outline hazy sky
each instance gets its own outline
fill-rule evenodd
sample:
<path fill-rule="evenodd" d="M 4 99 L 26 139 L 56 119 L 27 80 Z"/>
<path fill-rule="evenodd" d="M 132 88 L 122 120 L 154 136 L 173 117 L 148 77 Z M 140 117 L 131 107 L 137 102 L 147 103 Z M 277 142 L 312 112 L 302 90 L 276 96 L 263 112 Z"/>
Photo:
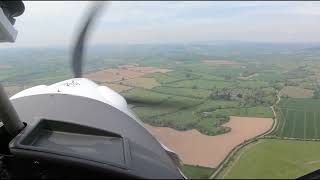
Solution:
<path fill-rule="evenodd" d="M 242 2 L 238 1 L 234 2 L 210 2 L 206 1 L 194 2 L 187 1 L 167 2 L 133 2 L 118 1 L 116 2 L 111 2 L 96 22 L 91 36 L 89 40 L 89 44 L 114 43 L 164 43 L 221 40 L 263 41 L 274 42 L 279 42 L 283 41 L 290 42 L 320 42 L 320 2 L 277 2 L 273 1 L 269 2 Z M 1 43 L 0 47 L 58 46 L 61 45 L 70 46 L 80 21 L 91 2 L 82 1 L 80 2 L 70 1 L 66 2 L 56 1 L 25 1 L 26 10 L 23 15 L 18 17 L 15 26 L 19 33 L 15 43 Z"/>

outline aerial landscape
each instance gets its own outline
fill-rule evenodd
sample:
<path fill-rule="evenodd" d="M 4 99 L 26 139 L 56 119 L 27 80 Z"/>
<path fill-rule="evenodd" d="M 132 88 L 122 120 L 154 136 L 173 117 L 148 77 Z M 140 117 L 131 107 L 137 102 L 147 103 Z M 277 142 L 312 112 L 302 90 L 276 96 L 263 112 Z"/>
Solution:
<path fill-rule="evenodd" d="M 320 178 L 320 23 L 320 3 L 309 1 L 250 2 L 184 1 L 134 2 L 128 1 L 60 2 L 2 1 L 0 8 L 0 177 L 6 179 L 17 179 L 21 177 L 33 177 L 43 179 L 62 177 L 101 177 L 199 179 L 294 179 L 308 176 Z"/>
<path fill-rule="evenodd" d="M 183 164 L 183 172 L 190 178 L 294 178 L 310 172 L 320 166 L 320 156 L 316 152 L 320 145 L 320 130 L 319 91 L 320 63 L 319 58 L 320 48 L 312 44 L 273 44 L 244 42 L 240 43 L 229 42 L 227 43 L 204 43 L 168 45 L 130 45 L 126 46 L 108 45 L 92 48 L 88 51 L 85 69 L 85 77 L 90 79 L 101 85 L 107 86 L 124 96 L 128 104 L 144 123 L 146 128 L 161 142 L 178 154 Z M 31 86 L 44 84 L 48 85 L 71 77 L 68 59 L 64 50 L 60 49 L 20 49 L 6 51 L 2 49 L 0 55 L 0 78 L 9 96 Z M 304 151 L 314 151 L 314 153 Z"/>

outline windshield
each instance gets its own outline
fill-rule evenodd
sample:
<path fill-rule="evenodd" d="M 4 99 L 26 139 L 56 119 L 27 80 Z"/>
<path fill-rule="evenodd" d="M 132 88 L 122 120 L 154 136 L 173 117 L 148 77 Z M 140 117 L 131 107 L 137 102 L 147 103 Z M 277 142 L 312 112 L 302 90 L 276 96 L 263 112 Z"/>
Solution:
<path fill-rule="evenodd" d="M 189 178 L 258 178 L 297 178 L 320 168 L 320 79 L 320 2 L 182 2 L 178 1 L 166 2 L 123 2 L 110 3 L 95 23 L 88 42 L 84 60 L 83 76 L 102 86 L 107 86 L 124 97 L 134 115 L 140 119 L 143 125 L 164 147 L 178 155 L 183 164 L 181 171 Z M 79 21 L 83 17 L 90 2 L 35 2 L 25 1 L 25 13 L 16 19 L 15 27 L 19 32 L 15 43 L 0 43 L 0 80 L 9 96 L 38 85 L 49 85 L 73 78 L 70 62 L 71 51 L 79 26 Z"/>

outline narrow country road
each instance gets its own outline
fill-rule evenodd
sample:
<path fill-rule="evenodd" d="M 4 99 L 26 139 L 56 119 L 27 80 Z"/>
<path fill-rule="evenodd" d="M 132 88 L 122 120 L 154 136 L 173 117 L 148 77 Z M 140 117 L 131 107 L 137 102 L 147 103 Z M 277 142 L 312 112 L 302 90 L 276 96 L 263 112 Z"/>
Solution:
<path fill-rule="evenodd" d="M 277 100 L 274 105 L 270 106 L 271 109 L 274 115 L 274 122 L 272 128 L 268 131 L 253 139 L 257 139 L 269 134 L 274 131 L 274 130 L 276 127 L 278 122 L 275 110 L 274 109 L 275 106 L 279 103 L 281 99 L 280 95 L 281 91 L 278 91 L 276 95 L 277 96 Z M 223 163 L 226 164 L 225 162 L 227 162 L 235 152 L 249 144 L 251 143 L 249 142 L 241 146 L 237 147 L 237 148 L 232 151 L 231 151 L 227 157 L 228 159 Z M 220 173 L 223 168 L 223 166 L 219 165 L 217 170 L 211 175 L 209 179 L 213 179 L 214 178 Z M 235 162 L 232 163 L 234 164 L 238 161 L 243 153 L 241 153 L 237 158 Z M 223 177 L 225 177 L 227 173 L 225 173 L 224 175 L 223 173 Z M 229 168 L 229 170 L 227 172 L 231 170 Z M 259 144 L 258 142 L 257 144 Z"/>

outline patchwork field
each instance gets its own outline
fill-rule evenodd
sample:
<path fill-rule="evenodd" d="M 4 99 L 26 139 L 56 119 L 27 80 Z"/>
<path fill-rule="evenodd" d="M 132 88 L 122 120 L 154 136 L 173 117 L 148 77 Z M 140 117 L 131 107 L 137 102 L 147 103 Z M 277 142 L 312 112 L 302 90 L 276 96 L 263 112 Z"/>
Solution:
<path fill-rule="evenodd" d="M 273 103 L 275 89 L 266 81 L 253 80 L 255 81 L 243 80 L 240 81 L 236 78 L 243 72 L 245 67 L 239 66 L 218 67 L 211 65 L 198 64 L 176 64 L 170 67 L 170 72 L 165 69 L 159 70 L 161 68 L 147 68 L 150 66 L 144 66 L 144 73 L 149 73 L 141 76 L 113 82 L 122 86 L 126 89 L 120 92 L 126 99 L 132 109 L 144 122 L 157 127 L 169 127 L 182 131 L 195 129 L 204 134 L 209 135 L 216 135 L 229 132 L 231 129 L 221 125 L 229 121 L 229 116 L 273 117 L 273 114 L 269 106 Z M 120 70 L 133 71 L 141 73 L 141 67 L 135 64 L 118 66 Z M 216 61 L 219 63 L 233 63 L 228 61 Z M 131 87 L 131 89 L 126 88 Z"/>
<path fill-rule="evenodd" d="M 218 166 L 219 164 L 235 146 L 245 141 L 263 133 L 270 129 L 272 125 L 272 119 L 270 118 L 237 117 L 232 116 L 229 122 L 222 126 L 228 127 L 232 130 L 225 134 L 214 136 L 209 136 L 202 134 L 197 130 L 179 131 L 170 128 L 160 127 L 154 127 L 147 125 L 146 126 L 157 139 L 162 143 L 177 153 L 184 163 L 188 164 L 197 165 L 214 168 Z"/>
<path fill-rule="evenodd" d="M 202 61 L 209 64 L 224 65 L 239 64 L 241 63 L 233 61 L 221 60 L 204 60 L 206 61 Z"/>
<path fill-rule="evenodd" d="M 85 77 L 95 81 L 102 82 L 110 82 L 123 80 L 140 77 L 144 75 L 144 73 L 140 72 L 123 69 L 106 69 L 108 70 L 103 70 L 88 74 L 89 75 L 85 75 Z"/>
<path fill-rule="evenodd" d="M 270 129 L 274 115 L 270 107 L 276 100 L 276 92 L 282 89 L 282 96 L 297 97 L 303 101 L 298 105 L 294 101 L 292 106 L 282 98 L 277 113 L 279 122 L 273 134 L 279 137 L 284 137 L 306 139 L 320 139 L 320 134 L 317 129 L 320 118 L 316 104 L 312 103 L 308 105 L 309 99 L 305 97 L 312 97 L 314 90 L 308 89 L 298 89 L 289 83 L 300 83 L 304 86 L 310 86 L 310 81 L 302 82 L 304 72 L 297 76 L 297 66 L 284 66 L 280 68 L 272 66 L 263 66 L 258 63 L 250 63 L 222 60 L 201 61 L 194 63 L 174 63 L 170 65 L 157 66 L 151 63 L 147 65 L 131 64 L 120 65 L 116 68 L 95 71 L 91 71 L 86 77 L 111 88 L 123 95 L 134 112 L 141 118 L 143 122 L 152 125 L 163 143 L 177 152 L 188 166 L 184 166 L 190 173 L 188 177 L 207 177 L 222 161 L 235 146 Z M 284 82 L 287 78 L 291 78 L 289 82 Z M 191 165 L 200 165 L 200 167 Z"/>
<path fill-rule="evenodd" d="M 120 66 L 116 69 L 108 69 L 95 72 L 85 75 L 85 77 L 98 82 L 111 82 L 136 78 L 141 77 L 147 74 L 156 73 L 166 73 L 172 71 L 167 69 L 162 69 L 154 67 L 149 67 L 133 65 L 123 65 L 121 66 Z"/>
<path fill-rule="evenodd" d="M 219 179 L 223 178 L 228 179 L 293 179 L 319 169 L 320 163 L 320 156 L 318 152 L 320 148 L 320 142 L 305 141 L 287 140 L 263 139 L 242 149 L 238 154 L 219 175 L 217 178 Z"/>
<path fill-rule="evenodd" d="M 187 165 L 183 168 L 188 170 L 188 177 L 194 177 L 199 178 L 203 177 L 208 178 L 213 171 L 235 146 L 266 131 L 271 128 L 273 114 L 269 106 L 274 103 L 275 89 L 268 79 L 265 80 L 255 79 L 255 75 L 250 78 L 239 80 L 238 77 L 248 71 L 246 66 L 235 61 L 216 60 L 203 63 L 181 63 L 166 67 L 162 67 L 134 64 L 128 64 L 120 65 L 116 68 L 111 68 L 90 73 L 84 76 L 102 85 L 105 85 L 122 94 L 126 99 L 130 107 L 139 116 L 143 122 L 153 126 L 157 136 L 169 147 L 176 151 Z"/>
<path fill-rule="evenodd" d="M 320 139 L 320 100 L 313 99 L 297 98 L 282 98 L 282 100 L 280 101 L 277 113 L 279 121 L 277 128 L 274 134 L 280 137 L 292 138 L 307 139 Z"/>
<path fill-rule="evenodd" d="M 238 178 L 247 177 L 294 177 L 319 165 L 320 158 L 316 157 L 318 146 L 315 141 L 304 144 L 304 140 L 320 140 L 320 59 L 319 47 L 313 45 L 265 44 L 228 44 L 224 45 L 190 43 L 192 44 L 151 45 L 107 46 L 93 49 L 88 55 L 88 59 L 84 71 L 86 77 L 102 85 L 106 85 L 118 92 L 126 98 L 130 108 L 141 118 L 143 122 L 161 129 L 169 128 L 173 135 L 175 146 L 185 142 L 191 150 L 196 149 L 193 156 L 198 157 L 198 162 L 194 159 L 190 159 L 186 162 L 194 163 L 199 162 L 216 167 L 231 147 L 243 140 L 236 133 L 245 135 L 247 131 L 256 132 L 256 121 L 244 122 L 235 125 L 229 116 L 268 118 L 268 125 L 274 114 L 270 107 L 276 103 L 278 91 L 282 95 L 280 103 L 274 107 L 276 114 L 276 130 L 266 136 L 279 139 L 298 138 L 300 141 L 258 140 L 262 143 L 244 146 L 247 150 L 256 149 L 244 154 L 247 160 L 241 162 L 241 168 L 234 166 L 227 177 Z M 61 50 L 40 48 L 36 49 L 6 50 L 1 51 L 0 79 L 9 95 L 31 86 L 42 84 L 51 84 L 73 77 L 69 65 L 68 57 Z M 212 171 L 218 172 L 223 165 L 216 169 L 188 165 L 183 168 L 188 177 L 207 178 Z M 230 156 L 231 162 L 236 161 L 239 156 Z M 236 143 L 234 139 L 235 135 L 239 138 Z M 232 137 L 233 138 L 220 140 L 224 137 Z M 208 145 L 210 150 L 205 150 Z"/>

